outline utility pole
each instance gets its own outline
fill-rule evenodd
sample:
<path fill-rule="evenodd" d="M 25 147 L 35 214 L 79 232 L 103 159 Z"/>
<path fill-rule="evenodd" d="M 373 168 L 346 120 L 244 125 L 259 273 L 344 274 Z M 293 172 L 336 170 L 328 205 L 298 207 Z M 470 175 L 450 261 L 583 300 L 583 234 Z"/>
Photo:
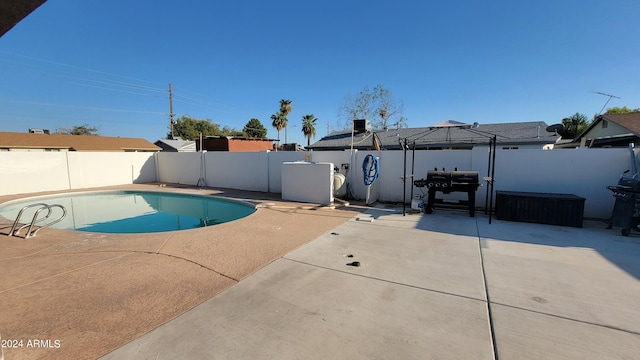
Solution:
<path fill-rule="evenodd" d="M 170 111 L 169 115 L 170 119 L 170 123 L 171 139 L 174 139 L 174 122 L 173 115 L 174 117 L 172 106 L 172 85 L 170 82 L 169 87 L 169 91 Z"/>

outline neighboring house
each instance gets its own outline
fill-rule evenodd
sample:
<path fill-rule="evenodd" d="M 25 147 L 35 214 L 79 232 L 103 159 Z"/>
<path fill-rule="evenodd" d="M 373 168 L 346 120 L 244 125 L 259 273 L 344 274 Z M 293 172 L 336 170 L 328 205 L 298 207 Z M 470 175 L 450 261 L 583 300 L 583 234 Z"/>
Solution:
<path fill-rule="evenodd" d="M 162 151 L 173 152 L 196 152 L 196 141 L 188 141 L 177 138 L 175 139 L 162 139 L 155 142 L 154 144 L 162 149 Z"/>
<path fill-rule="evenodd" d="M 287 144 L 283 144 L 277 149 L 280 151 L 305 151 L 306 149 L 301 145 L 297 143 L 285 143 Z"/>
<path fill-rule="evenodd" d="M 640 146 L 640 112 L 632 112 L 634 113 L 616 114 L 604 114 L 599 116 L 572 141 L 557 147 L 567 148 L 586 147 L 592 148 L 611 147 L 628 147 L 631 142 L 636 146 Z"/>
<path fill-rule="evenodd" d="M 547 124 L 541 121 L 533 122 L 482 124 L 475 123 L 471 125 L 449 120 L 428 127 L 391 129 L 385 130 L 354 131 L 352 139 L 352 130 L 332 132 L 307 148 L 311 150 L 342 150 L 352 148 L 362 150 L 374 150 L 378 148 L 385 150 L 401 150 L 400 140 L 406 140 L 411 147 L 415 141 L 415 149 L 441 150 L 446 149 L 469 149 L 480 146 L 488 146 L 491 138 L 496 137 L 496 144 L 498 148 L 509 149 L 540 149 L 552 147 L 561 137 L 546 131 Z"/>
<path fill-rule="evenodd" d="M 240 152 L 256 152 L 268 150 L 272 150 L 274 139 L 224 136 L 208 136 L 202 139 L 203 146 L 202 149 L 206 151 L 217 151 Z M 200 140 L 196 140 L 196 147 L 197 151 L 200 151 Z"/>
<path fill-rule="evenodd" d="M 132 152 L 151 152 L 160 151 L 161 148 L 144 139 L 80 135 L 33 133 L 0 132 L 0 151 L 109 151 Z"/>

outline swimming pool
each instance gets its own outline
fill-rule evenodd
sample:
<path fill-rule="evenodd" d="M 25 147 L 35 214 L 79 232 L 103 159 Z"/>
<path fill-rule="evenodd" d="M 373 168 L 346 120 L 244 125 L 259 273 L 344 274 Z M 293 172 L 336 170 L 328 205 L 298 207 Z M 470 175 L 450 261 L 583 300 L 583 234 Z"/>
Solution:
<path fill-rule="evenodd" d="M 247 202 L 219 197 L 167 192 L 141 191 L 98 191 L 28 198 L 0 204 L 0 215 L 14 222 L 19 211 L 26 205 L 39 203 L 60 204 L 66 208 L 67 216 L 60 222 L 51 226 L 53 228 L 102 233 L 147 233 L 183 230 L 215 225 L 239 219 L 250 215 L 256 211 L 255 206 Z M 21 222 L 30 222 L 37 208 L 26 209 L 21 218 Z"/>

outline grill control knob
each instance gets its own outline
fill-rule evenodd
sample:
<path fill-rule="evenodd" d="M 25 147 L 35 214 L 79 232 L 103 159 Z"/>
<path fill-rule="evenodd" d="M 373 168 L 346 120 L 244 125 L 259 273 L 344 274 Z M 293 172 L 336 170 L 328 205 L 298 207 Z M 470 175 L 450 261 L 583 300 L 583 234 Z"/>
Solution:
<path fill-rule="evenodd" d="M 436 187 L 440 187 L 441 184 L 440 183 L 436 183 L 435 185 Z"/>
<path fill-rule="evenodd" d="M 435 185 L 432 183 L 428 183 L 427 187 L 431 188 L 432 187 Z"/>
<path fill-rule="evenodd" d="M 443 187 L 447 187 L 447 183 L 443 183 L 442 186 Z"/>

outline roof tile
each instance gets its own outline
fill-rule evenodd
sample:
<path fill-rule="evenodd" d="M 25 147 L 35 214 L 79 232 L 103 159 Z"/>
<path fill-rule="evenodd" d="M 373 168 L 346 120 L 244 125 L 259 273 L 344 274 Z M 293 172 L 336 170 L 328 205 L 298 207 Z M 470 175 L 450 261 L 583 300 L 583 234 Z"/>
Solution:
<path fill-rule="evenodd" d="M 56 149 L 68 149 L 71 151 L 160 151 L 161 148 L 142 138 L 129 138 L 94 136 L 89 136 L 58 134 L 38 134 L 30 133 L 0 132 L 0 148 L 26 148 L 43 149 L 47 148 Z"/>
<path fill-rule="evenodd" d="M 488 144 L 489 140 L 495 135 L 498 144 L 529 145 L 542 145 L 556 142 L 559 137 L 555 134 L 546 131 L 547 123 L 540 121 L 527 122 L 488 124 L 478 124 L 470 125 L 461 123 L 457 124 L 452 122 L 440 123 L 430 127 L 377 130 L 370 132 L 359 132 L 354 134 L 353 141 L 354 148 L 373 148 L 373 133 L 379 138 L 383 149 L 401 148 L 398 140 L 405 139 L 412 144 L 415 140 L 417 148 L 449 146 L 460 146 L 476 144 Z M 351 147 L 351 130 L 332 132 L 309 147 L 311 149 L 322 150 L 345 149 Z"/>

